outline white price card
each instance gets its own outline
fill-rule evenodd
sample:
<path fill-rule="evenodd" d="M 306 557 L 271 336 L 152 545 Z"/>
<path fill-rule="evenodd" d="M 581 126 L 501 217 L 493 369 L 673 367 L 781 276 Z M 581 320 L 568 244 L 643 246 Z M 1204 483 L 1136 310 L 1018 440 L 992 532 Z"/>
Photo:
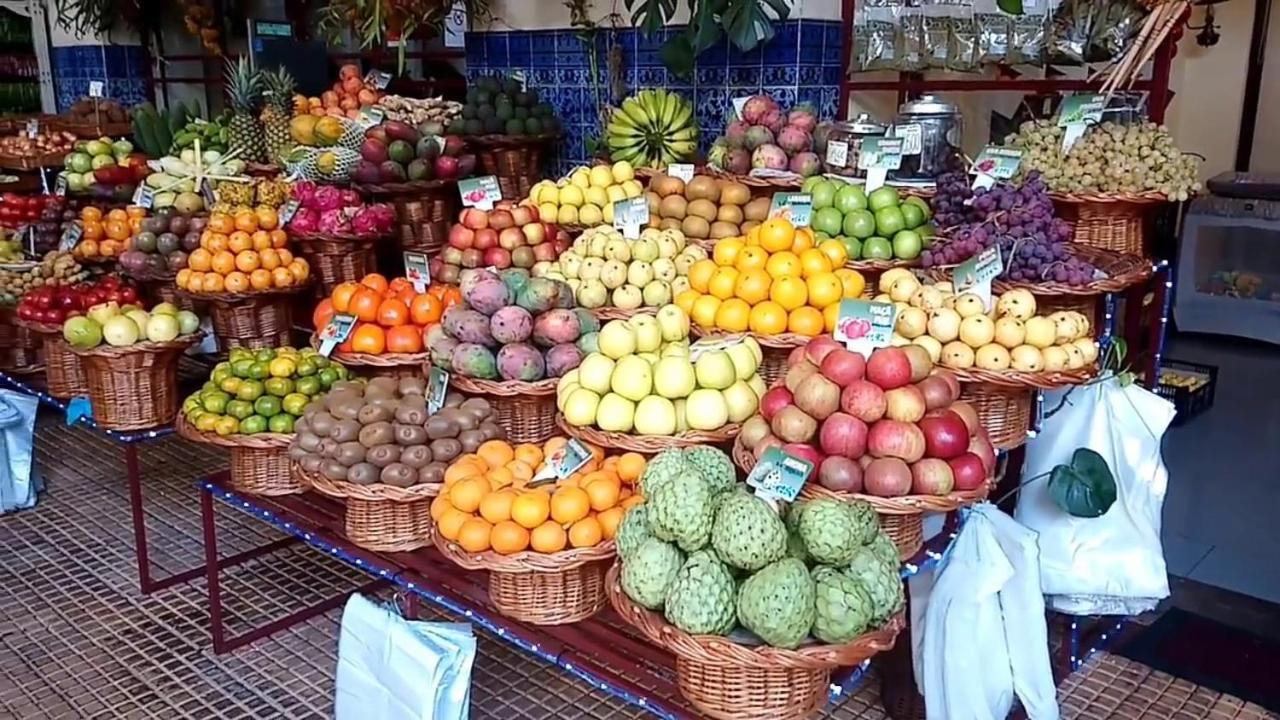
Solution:
<path fill-rule="evenodd" d="M 858 168 L 866 173 L 865 192 L 871 193 L 883 186 L 887 179 L 888 171 L 900 169 L 907 141 L 899 137 L 867 137 L 862 140 L 857 160 Z"/>
<path fill-rule="evenodd" d="M 833 333 L 834 339 L 845 344 L 848 349 L 869 357 L 873 350 L 889 345 L 896 325 L 898 308 L 891 303 L 876 302 L 857 299 L 845 299 L 840 302 L 836 327 Z"/>
<path fill-rule="evenodd" d="M 60 196 L 66 196 L 68 188 L 67 183 L 67 178 L 65 173 L 59 173 L 55 181 L 54 194 Z"/>
<path fill-rule="evenodd" d="M 413 251 L 405 251 L 403 255 L 406 277 L 411 281 L 416 293 L 425 293 L 430 283 L 430 277 L 428 261 L 426 254 Z"/>
<path fill-rule="evenodd" d="M 849 143 L 844 141 L 829 140 L 826 147 L 825 158 L 826 164 L 835 167 L 848 167 Z"/>
<path fill-rule="evenodd" d="M 78 244 L 83 235 L 83 227 L 77 222 L 72 222 L 64 230 L 60 239 L 58 248 L 60 252 L 71 252 L 74 247 Z"/>
<path fill-rule="evenodd" d="M 426 395 L 428 412 L 434 414 L 440 411 L 444 406 L 449 386 L 450 374 L 441 368 L 432 366 L 428 372 L 427 377 L 427 391 Z"/>
<path fill-rule="evenodd" d="M 377 69 L 368 71 L 364 79 L 365 84 L 373 85 L 377 90 L 385 90 L 392 78 L 390 73 Z"/>
<path fill-rule="evenodd" d="M 1105 96 L 1097 94 L 1076 94 L 1064 98 L 1059 109 L 1058 126 L 1064 128 L 1062 152 L 1067 153 L 1079 140 L 1091 125 L 1100 122 L 1105 108 Z"/>
<path fill-rule="evenodd" d="M 731 99 L 732 104 L 736 118 L 740 120 L 742 119 L 745 106 L 752 96 L 742 96 Z"/>
<path fill-rule="evenodd" d="M 766 450 L 748 475 L 747 484 L 754 489 L 756 495 L 766 500 L 792 502 L 797 498 L 801 489 L 814 470 L 814 466 L 810 461 L 790 455 L 777 447 L 771 447 Z"/>
<path fill-rule="evenodd" d="M 695 171 L 695 165 L 688 163 L 669 164 L 666 171 L 668 176 L 678 178 L 687 183 L 693 179 Z"/>
<path fill-rule="evenodd" d="M 153 208 L 155 192 L 153 188 L 144 184 L 139 184 L 132 198 L 132 205 L 146 209 Z"/>
<path fill-rule="evenodd" d="M 282 205 L 278 213 L 278 222 L 281 227 L 287 226 L 300 208 L 300 202 L 296 199 L 290 199 Z"/>
<path fill-rule="evenodd" d="M 346 341 L 352 331 L 357 320 L 356 316 L 345 314 L 339 314 L 332 317 L 328 323 L 319 330 L 319 338 L 320 342 L 319 353 L 328 358 L 337 346 Z"/>
<path fill-rule="evenodd" d="M 969 292 L 976 294 L 982 301 L 985 309 L 990 311 L 994 305 L 992 286 L 994 280 L 1004 270 L 998 245 L 984 250 L 965 262 L 957 266 L 953 273 L 952 281 L 957 296 Z"/>
<path fill-rule="evenodd" d="M 90 81 L 88 85 L 88 96 L 92 98 L 102 98 L 105 96 L 104 89 L 104 81 Z"/>
<path fill-rule="evenodd" d="M 812 197 L 811 193 L 781 192 L 773 194 L 768 218 L 785 218 L 795 227 L 809 227 L 812 213 Z"/>
<path fill-rule="evenodd" d="M 974 188 L 984 187 L 988 188 L 994 185 L 997 180 L 1006 180 L 1015 176 L 1021 163 L 1022 149 L 987 146 L 979 155 L 972 166 L 971 171 L 975 176 L 973 183 Z"/>
<path fill-rule="evenodd" d="M 25 131 L 28 139 L 35 139 L 39 134 L 39 121 L 33 118 L 26 121 Z"/>
<path fill-rule="evenodd" d="M 568 478 L 592 459 L 591 450 L 580 441 L 575 438 L 571 439 L 547 458 L 531 480 L 529 485 L 534 486 Z"/>
<path fill-rule="evenodd" d="M 912 123 L 909 124 L 897 125 L 892 128 L 891 137 L 902 139 L 903 143 L 901 153 L 903 155 L 919 155 L 922 151 L 923 130 L 921 125 Z"/>
<path fill-rule="evenodd" d="M 496 202 L 502 199 L 502 192 L 496 177 L 489 175 L 481 177 L 462 179 L 457 182 L 463 206 L 472 207 L 485 211 L 492 210 Z"/>
<path fill-rule="evenodd" d="M 624 237 L 631 239 L 637 239 L 640 235 L 641 228 L 649 223 L 650 217 L 647 197 L 642 196 L 616 201 L 613 205 L 613 224 L 615 228 L 622 230 Z"/>
<path fill-rule="evenodd" d="M 378 125 L 382 123 L 385 117 L 385 113 L 381 108 L 375 107 L 365 107 L 360 110 L 357 122 L 367 129 Z"/>

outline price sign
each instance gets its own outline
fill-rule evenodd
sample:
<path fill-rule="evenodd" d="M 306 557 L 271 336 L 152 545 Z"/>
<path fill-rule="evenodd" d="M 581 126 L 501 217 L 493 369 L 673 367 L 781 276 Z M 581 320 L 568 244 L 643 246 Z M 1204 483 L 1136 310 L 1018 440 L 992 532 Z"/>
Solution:
<path fill-rule="evenodd" d="M 1017 173 L 1022 157 L 1022 150 L 1015 148 L 1008 148 L 988 146 L 979 154 L 970 171 L 976 176 L 973 184 L 974 188 L 984 187 L 988 188 L 994 185 L 996 180 L 1006 180 L 1012 178 Z"/>
<path fill-rule="evenodd" d="M 90 81 L 88 85 L 88 96 L 92 98 L 104 98 L 104 81 Z"/>
<path fill-rule="evenodd" d="M 641 196 L 617 201 L 613 204 L 614 227 L 623 231 L 624 238 L 637 239 L 640 235 L 640 229 L 649 222 L 650 216 L 647 198 Z"/>
<path fill-rule="evenodd" d="M 592 457 L 590 449 L 575 438 L 570 440 L 563 446 L 548 457 L 531 480 L 529 485 L 534 486 L 567 478 L 587 463 Z"/>
<path fill-rule="evenodd" d="M 912 124 L 897 125 L 892 128 L 890 137 L 903 140 L 901 155 L 919 155 L 922 151 L 923 130 L 921 125 L 912 123 Z M 865 140 L 861 150 L 865 153 Z"/>
<path fill-rule="evenodd" d="M 732 104 L 736 118 L 740 120 L 742 119 L 745 106 L 752 96 L 743 96 L 732 99 Z"/>
<path fill-rule="evenodd" d="M 792 502 L 797 498 L 801 488 L 814 470 L 813 464 L 806 460 L 789 455 L 777 447 L 771 447 L 765 451 L 748 476 L 747 484 L 755 490 L 755 494 L 767 500 Z"/>
<path fill-rule="evenodd" d="M 412 283 L 416 293 L 425 293 L 430 283 L 430 277 L 427 256 L 423 253 L 411 251 L 407 251 L 402 254 L 406 272 L 406 276 Z"/>
<path fill-rule="evenodd" d="M 495 203 L 502 199 L 502 191 L 495 176 L 490 175 L 476 178 L 460 179 L 458 185 L 460 194 L 463 205 L 487 211 L 493 209 Z"/>
<path fill-rule="evenodd" d="M 693 179 L 695 170 L 695 165 L 687 163 L 681 163 L 679 164 L 672 164 L 667 167 L 667 174 L 671 177 L 678 178 L 687 183 Z"/>
<path fill-rule="evenodd" d="M 364 79 L 365 84 L 373 85 L 377 90 L 384 90 L 389 84 L 392 77 L 390 73 L 379 70 L 370 70 L 366 75 Z"/>
<path fill-rule="evenodd" d="M 373 107 L 364 107 L 359 112 L 358 123 L 367 129 L 378 125 L 382 123 L 385 117 L 385 113 L 381 108 Z"/>
<path fill-rule="evenodd" d="M 690 362 L 695 362 L 708 352 L 721 351 L 742 343 L 746 337 L 745 333 L 736 333 L 727 335 L 699 339 L 691 344 L 689 350 L 689 356 Z"/>
<path fill-rule="evenodd" d="M 447 394 L 450 377 L 449 373 L 441 368 L 433 367 L 428 371 L 427 382 L 427 391 L 426 396 L 428 412 L 432 414 L 438 412 L 443 408 Z"/>
<path fill-rule="evenodd" d="M 334 316 L 320 331 L 319 335 L 320 343 L 319 353 L 328 358 L 337 346 L 346 340 L 351 334 L 357 319 L 354 315 L 339 314 Z"/>
<path fill-rule="evenodd" d="M 833 333 L 834 339 L 844 343 L 848 349 L 869 356 L 874 349 L 889 346 L 894 331 L 898 310 L 893 304 L 854 299 L 841 300 L 836 327 Z"/>
<path fill-rule="evenodd" d="M 65 196 L 68 190 L 67 183 L 67 178 L 65 173 L 59 173 L 55 181 L 54 194 L 60 196 Z"/>
<path fill-rule="evenodd" d="M 155 192 L 153 188 L 144 184 L 139 184 L 132 198 L 132 205 L 146 209 L 153 208 Z"/>
<path fill-rule="evenodd" d="M 300 202 L 295 199 L 290 199 L 282 205 L 278 213 L 278 220 L 281 227 L 285 226 L 293 219 L 300 207 Z"/>
<path fill-rule="evenodd" d="M 884 185 L 887 178 L 888 171 L 900 169 L 907 142 L 904 138 L 896 137 L 867 137 L 862 140 L 857 161 L 858 168 L 866 172 L 865 192 L 870 193 Z"/>
<path fill-rule="evenodd" d="M 993 306 L 992 282 L 1004 270 L 998 245 L 984 250 L 969 260 L 956 267 L 952 279 L 957 296 L 970 291 L 979 296 L 988 312 Z"/>
<path fill-rule="evenodd" d="M 1090 124 L 1095 124 L 1100 121 L 1105 107 L 1105 96 L 1096 94 L 1078 94 L 1065 97 L 1059 109 L 1058 126 L 1064 128 L 1062 151 L 1067 154 L 1087 130 Z"/>
<path fill-rule="evenodd" d="M 452 47 L 461 48 L 465 46 L 465 35 L 468 25 L 466 7 L 463 0 L 455 0 L 445 20 L 443 37 L 445 47 Z"/>
<path fill-rule="evenodd" d="M 829 140 L 827 144 L 825 155 L 825 160 L 826 164 L 836 167 L 848 167 L 849 147 L 848 142 L 843 141 Z"/>
<path fill-rule="evenodd" d="M 39 133 L 39 121 L 33 118 L 26 121 L 25 131 L 28 139 L 35 139 Z"/>
<path fill-rule="evenodd" d="M 808 193 L 788 193 L 775 193 L 772 198 L 769 214 L 769 218 L 781 218 L 789 220 L 796 227 L 809 227 L 812 210 L 812 195 Z"/>
<path fill-rule="evenodd" d="M 60 252 L 70 252 L 78 243 L 83 235 L 83 227 L 78 223 L 70 223 L 64 230 L 60 239 L 58 248 Z"/>

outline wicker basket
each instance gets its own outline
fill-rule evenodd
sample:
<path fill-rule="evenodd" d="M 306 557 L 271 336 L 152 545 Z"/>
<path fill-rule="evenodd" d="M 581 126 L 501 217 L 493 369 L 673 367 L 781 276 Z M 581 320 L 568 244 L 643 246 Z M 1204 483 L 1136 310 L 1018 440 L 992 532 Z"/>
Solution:
<path fill-rule="evenodd" d="M 213 433 L 199 431 L 179 414 L 175 422 L 175 428 L 182 437 L 192 441 L 230 449 L 230 486 L 236 491 L 248 494 L 272 496 L 302 493 L 306 487 L 293 475 L 287 452 L 294 435 L 278 433 L 221 436 Z"/>
<path fill-rule="evenodd" d="M 154 305 L 163 302 L 171 303 L 180 309 L 191 311 L 201 316 L 208 315 L 208 304 L 178 290 L 171 277 L 167 279 L 147 280 L 139 283 L 145 295 Z"/>
<path fill-rule="evenodd" d="M 490 135 L 472 138 L 470 142 L 476 148 L 483 175 L 494 175 L 497 179 L 504 199 L 517 201 L 528 196 L 530 190 L 543 176 L 543 169 L 550 154 L 548 151 L 559 135 L 545 135 L 529 137 L 498 135 Z"/>
<path fill-rule="evenodd" d="M 386 353 L 379 355 L 350 352 L 334 351 L 329 357 L 361 377 L 375 377 L 384 376 L 397 378 L 404 377 L 424 377 L 424 363 L 429 361 L 429 353 Z M 318 350 L 321 343 L 316 335 L 312 334 L 310 341 L 311 347 Z"/>
<path fill-rule="evenodd" d="M 1027 372 L 983 370 L 975 368 L 949 369 L 961 383 L 961 399 L 973 405 L 983 428 L 987 430 L 992 444 L 1000 450 L 1011 450 L 1024 444 L 1033 423 L 1036 390 L 1082 384 L 1096 374 L 1096 366 L 1075 370 L 1031 373 Z"/>
<path fill-rule="evenodd" d="M 1150 210 L 1157 204 L 1169 201 L 1164 194 L 1155 192 L 1115 194 L 1089 193 L 1050 193 L 1058 215 L 1074 223 L 1073 241 L 1085 245 L 1141 257 L 1146 257 L 1144 225 Z"/>
<path fill-rule="evenodd" d="M 397 216 L 397 237 L 401 250 L 410 250 L 432 255 L 443 248 L 452 220 L 457 214 L 460 203 L 456 180 L 436 180 L 399 183 L 373 184 L 359 184 L 354 187 L 361 193 L 392 203 Z"/>
<path fill-rule="evenodd" d="M 72 348 L 72 352 L 80 358 L 85 375 L 95 423 L 102 429 L 122 431 L 138 430 L 166 426 L 174 422 L 179 406 L 177 371 L 178 361 L 185 350 L 200 340 L 201 333 L 195 333 L 167 342 L 142 342 L 123 347 L 101 346 L 86 350 Z"/>
<path fill-rule="evenodd" d="M 291 344 L 291 338 L 293 295 L 305 289 L 306 285 L 271 291 L 230 295 L 206 295 L 180 291 L 179 293 L 197 300 L 208 302 L 215 335 L 222 351 L 237 347 L 244 347 L 252 349 L 272 348 Z"/>
<path fill-rule="evenodd" d="M 858 665 L 876 654 L 893 648 L 896 637 L 906 624 L 901 611 L 889 619 L 882 628 L 867 633 L 844 645 L 806 645 L 793 650 L 763 646 L 746 646 L 720 636 L 688 634 L 670 624 L 659 614 L 633 603 L 622 590 L 620 584 L 620 566 L 616 565 L 607 574 L 606 586 L 610 602 L 618 615 L 651 642 L 676 656 L 677 685 L 682 695 L 702 714 L 718 720 L 797 720 L 810 717 L 824 706 L 828 697 L 831 672 L 836 668 Z"/>
<path fill-rule="evenodd" d="M 489 597 L 495 608 L 505 616 L 536 625 L 555 625 L 571 623 L 589 618 L 606 605 L 605 575 L 616 553 L 613 541 L 607 541 L 595 547 L 571 549 L 549 554 L 526 551 L 504 556 L 495 552 L 470 553 L 437 534 L 434 539 L 435 546 L 445 557 L 461 567 L 470 570 L 487 570 L 489 578 Z"/>
<path fill-rule="evenodd" d="M 15 322 L 21 327 L 38 334 L 41 338 L 45 367 L 47 392 L 54 397 L 65 400 L 77 396 L 87 395 L 88 387 L 81 361 L 64 338 L 60 326 L 24 321 L 19 319 Z"/>
<path fill-rule="evenodd" d="M 0 308 L 0 371 L 19 374 L 37 372 L 44 369 L 42 347 L 43 334 L 24 324 L 20 324 L 15 311 L 11 308 Z"/>
<path fill-rule="evenodd" d="M 808 499 L 829 498 L 843 501 L 862 500 L 870 504 L 879 516 L 881 528 L 897 547 L 900 559 L 904 561 L 916 555 L 923 546 L 924 541 L 922 524 L 923 514 L 927 512 L 949 512 L 986 498 L 992 488 L 996 487 L 1000 473 L 996 472 L 981 488 L 970 491 L 957 491 L 944 496 L 912 495 L 888 498 L 863 494 L 832 491 L 813 483 L 806 483 L 801 490 L 801 497 Z M 732 451 L 733 462 L 748 475 L 756 463 L 755 457 L 741 442 L 735 441 Z"/>
<path fill-rule="evenodd" d="M 319 493 L 345 501 L 344 534 L 350 542 L 365 549 L 382 552 L 407 552 L 430 545 L 434 527 L 430 513 L 430 502 L 441 490 L 440 484 L 416 485 L 406 489 L 383 484 L 358 485 L 342 481 L 332 481 L 320 473 L 308 474 L 295 463 L 292 468 L 300 483 Z"/>
<path fill-rule="evenodd" d="M 556 388 L 560 378 L 551 378 L 534 382 L 512 381 L 494 381 L 466 377 L 456 373 L 450 376 L 450 387 L 466 395 L 484 397 L 489 403 L 494 412 L 496 422 L 506 430 L 508 439 L 512 444 L 544 442 L 556 434 Z M 420 371 L 425 375 L 429 373 L 430 367 L 425 363 Z"/>
<path fill-rule="evenodd" d="M 374 238 L 325 234 L 306 234 L 292 233 L 291 238 L 297 242 L 300 254 L 305 258 L 314 272 L 320 297 L 328 297 L 336 286 L 344 282 L 355 282 L 377 269 L 375 246 L 382 238 Z"/>
<path fill-rule="evenodd" d="M 643 435 L 606 431 L 593 427 L 581 427 L 570 425 L 560 413 L 555 414 L 555 423 L 563 433 L 587 443 L 608 449 L 635 452 L 647 455 L 653 455 L 672 448 L 683 448 L 704 445 L 727 447 L 738 435 L 741 430 L 741 424 L 731 423 L 714 431 L 704 431 L 690 430 L 674 435 Z"/>

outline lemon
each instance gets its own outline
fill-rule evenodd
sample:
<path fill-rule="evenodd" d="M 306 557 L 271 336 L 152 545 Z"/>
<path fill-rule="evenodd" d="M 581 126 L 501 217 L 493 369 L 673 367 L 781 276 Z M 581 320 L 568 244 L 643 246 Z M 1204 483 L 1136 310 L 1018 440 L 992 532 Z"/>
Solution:
<path fill-rule="evenodd" d="M 594 205 L 598 207 L 602 207 L 610 202 L 608 196 L 604 188 L 593 186 L 585 190 L 584 194 L 585 202 Z"/>
<path fill-rule="evenodd" d="M 570 205 L 561 205 L 556 215 L 556 222 L 560 224 L 578 224 L 579 220 L 578 210 L 576 206 Z"/>
<path fill-rule="evenodd" d="M 578 168 L 571 173 L 569 177 L 570 184 L 582 189 L 585 189 L 591 185 L 591 177 L 590 172 L 585 168 Z"/>
<path fill-rule="evenodd" d="M 562 206 L 571 206 L 575 208 L 581 206 L 584 202 L 584 191 L 575 184 L 563 188 L 559 193 L 559 204 Z"/>
<path fill-rule="evenodd" d="M 621 186 L 626 197 L 631 198 L 638 197 L 643 194 L 643 187 L 636 179 L 629 179 L 622 182 Z"/>
<path fill-rule="evenodd" d="M 536 202 L 541 204 L 546 203 L 558 203 L 559 189 L 554 183 L 544 181 L 541 185 L 536 195 L 531 194 Z"/>
<path fill-rule="evenodd" d="M 600 225 L 603 221 L 603 212 L 600 206 L 593 204 L 586 204 L 579 209 L 578 215 L 580 224 L 588 226 Z"/>
<path fill-rule="evenodd" d="M 608 203 L 602 209 L 602 218 L 604 223 L 611 225 L 614 221 L 614 216 L 613 203 Z"/>
<path fill-rule="evenodd" d="M 547 218 L 556 217 L 558 210 L 558 205 L 550 202 L 543 202 L 538 207 L 540 217 Z"/>
<path fill-rule="evenodd" d="M 614 181 L 618 183 L 624 183 L 628 181 L 633 180 L 635 176 L 633 167 L 630 162 L 623 160 L 614 163 L 611 169 L 611 174 Z"/>
<path fill-rule="evenodd" d="M 610 204 L 616 202 L 626 199 L 627 196 L 620 185 L 611 185 L 605 189 Z"/>
<path fill-rule="evenodd" d="M 614 181 L 610 167 L 603 165 L 592 166 L 589 172 L 590 185 L 600 187 L 607 187 L 612 185 Z"/>

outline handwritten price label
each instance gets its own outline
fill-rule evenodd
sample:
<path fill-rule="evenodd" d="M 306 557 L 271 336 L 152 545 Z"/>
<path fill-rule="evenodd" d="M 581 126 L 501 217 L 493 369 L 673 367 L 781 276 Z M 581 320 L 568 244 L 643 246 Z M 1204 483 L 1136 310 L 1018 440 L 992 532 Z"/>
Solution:
<path fill-rule="evenodd" d="M 502 191 L 495 176 L 490 175 L 476 178 L 463 179 L 458 181 L 459 192 L 464 206 L 471 207 L 486 211 L 493 209 L 495 203 L 502 199 Z"/>
<path fill-rule="evenodd" d="M 841 300 L 836 327 L 832 334 L 836 340 L 844 343 L 848 349 L 869 356 L 874 349 L 888 346 L 891 341 L 896 321 L 898 310 L 893 304 L 851 299 Z"/>
<path fill-rule="evenodd" d="M 345 341 L 350 335 L 357 320 L 355 316 L 344 314 L 334 316 L 319 332 L 320 346 L 319 351 L 322 356 L 329 357 L 337 346 Z"/>

